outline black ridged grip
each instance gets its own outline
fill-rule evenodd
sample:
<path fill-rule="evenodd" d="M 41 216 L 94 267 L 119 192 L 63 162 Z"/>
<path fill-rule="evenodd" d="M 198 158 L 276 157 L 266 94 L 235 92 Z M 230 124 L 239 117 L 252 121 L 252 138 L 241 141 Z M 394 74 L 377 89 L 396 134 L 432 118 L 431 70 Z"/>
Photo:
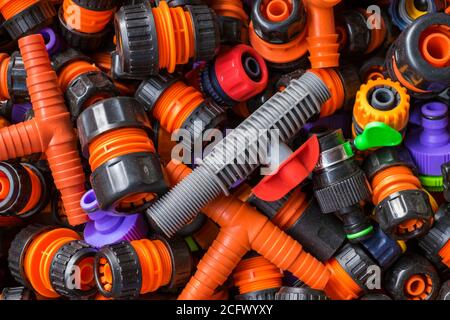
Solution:
<path fill-rule="evenodd" d="M 8 300 L 12 301 L 16 300 L 37 300 L 33 291 L 25 287 L 8 287 L 3 289 L 2 293 L 0 295 L 0 300 Z"/>
<path fill-rule="evenodd" d="M 98 289 L 103 296 L 119 299 L 132 299 L 139 296 L 142 283 L 142 274 L 141 267 L 138 256 L 135 250 L 129 242 L 125 241 L 116 244 L 105 246 L 98 251 L 95 258 L 95 278 Z M 111 267 L 112 279 L 112 285 L 111 290 L 105 290 L 101 280 L 100 261 L 102 258 L 106 259 Z"/>
<path fill-rule="evenodd" d="M 275 295 L 275 300 L 292 300 L 301 301 L 322 300 L 329 300 L 323 291 L 321 291 L 309 288 L 287 287 L 281 287 L 279 291 Z"/>
<path fill-rule="evenodd" d="M 280 288 L 274 288 L 270 289 L 268 289 L 257 291 L 251 292 L 244 294 L 242 294 L 235 296 L 236 301 L 237 300 L 254 300 L 258 301 L 265 300 L 275 300 L 275 296 L 279 289 Z"/>
<path fill-rule="evenodd" d="M 50 270 L 50 279 L 54 290 L 62 296 L 70 298 L 77 298 L 88 297 L 95 293 L 97 289 L 94 285 L 86 290 L 69 286 L 69 282 L 74 273 L 74 269 L 84 258 L 94 258 L 97 250 L 81 240 L 75 240 L 67 243 L 59 248 L 54 257 L 51 263 Z M 71 286 L 75 283 L 70 282 Z"/>

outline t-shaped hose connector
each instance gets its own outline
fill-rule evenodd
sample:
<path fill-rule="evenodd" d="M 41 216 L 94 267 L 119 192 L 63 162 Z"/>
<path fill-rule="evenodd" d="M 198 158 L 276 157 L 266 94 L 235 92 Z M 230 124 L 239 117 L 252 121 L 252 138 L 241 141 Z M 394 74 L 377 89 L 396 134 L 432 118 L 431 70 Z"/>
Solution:
<path fill-rule="evenodd" d="M 44 152 L 48 161 L 53 177 L 56 186 L 62 195 L 62 199 L 70 225 L 78 225 L 88 221 L 88 217 L 80 206 L 80 200 L 85 191 L 85 177 L 77 149 L 77 140 L 70 119 L 70 115 L 65 106 L 63 95 L 58 85 L 57 77 L 51 65 L 42 35 L 38 34 L 24 37 L 19 40 L 19 45 L 27 76 L 27 84 L 35 116 L 31 120 L 0 129 L 0 161 L 17 158 L 37 153 Z"/>
<path fill-rule="evenodd" d="M 147 210 L 147 215 L 151 222 L 165 234 L 170 237 L 186 224 L 209 202 L 214 199 L 222 193 L 228 194 L 228 188 L 241 179 L 245 178 L 258 167 L 267 155 L 260 146 L 268 137 L 271 130 L 278 130 L 279 139 L 283 142 L 294 136 L 311 117 L 320 112 L 321 105 L 330 98 L 330 94 L 324 82 L 313 73 L 307 72 L 297 80 L 293 80 L 289 86 L 282 92 L 276 94 L 216 145 L 193 172 Z"/>

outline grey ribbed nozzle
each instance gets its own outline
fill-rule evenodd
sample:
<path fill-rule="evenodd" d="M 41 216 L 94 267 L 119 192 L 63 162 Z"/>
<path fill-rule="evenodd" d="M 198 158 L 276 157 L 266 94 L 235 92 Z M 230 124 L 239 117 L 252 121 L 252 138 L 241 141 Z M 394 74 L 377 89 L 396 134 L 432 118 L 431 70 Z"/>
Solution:
<path fill-rule="evenodd" d="M 270 132 L 277 131 L 280 142 L 284 142 L 296 134 L 311 117 L 320 112 L 321 105 L 330 98 L 330 94 L 325 84 L 319 77 L 307 71 L 303 76 L 296 80 L 291 81 L 290 85 L 282 92 L 276 94 L 259 108 L 221 141 L 217 143 L 210 153 L 204 158 L 202 164 L 164 196 L 152 205 L 147 211 L 147 216 L 152 224 L 162 231 L 166 236 L 170 237 L 186 224 L 209 202 L 219 196 L 222 192 L 226 194 L 229 187 L 239 180 L 245 178 L 265 160 L 267 155 L 267 148 L 261 148 L 261 145 L 268 141 L 272 142 Z"/>

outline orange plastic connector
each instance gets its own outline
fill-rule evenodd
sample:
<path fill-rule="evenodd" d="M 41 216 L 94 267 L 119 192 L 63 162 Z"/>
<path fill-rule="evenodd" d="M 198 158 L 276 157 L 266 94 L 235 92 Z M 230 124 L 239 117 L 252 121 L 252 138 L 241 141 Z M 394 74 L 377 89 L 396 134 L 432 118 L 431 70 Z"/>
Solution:
<path fill-rule="evenodd" d="M 69 86 L 69 85 L 73 80 L 82 75 L 91 72 L 100 72 L 99 68 L 94 65 L 89 63 L 86 61 L 78 60 L 68 64 L 59 71 L 58 78 L 58 82 L 62 92 L 65 92 Z"/>
<path fill-rule="evenodd" d="M 345 95 L 344 85 L 339 75 L 335 70 L 330 68 L 331 69 L 309 69 L 308 71 L 312 72 L 318 76 L 323 80 L 330 91 L 331 96 L 322 106 L 320 114 L 321 117 L 325 117 L 333 114 L 343 106 Z"/>
<path fill-rule="evenodd" d="M 169 73 L 174 73 L 176 65 L 188 63 L 189 59 L 194 57 L 195 53 L 195 40 L 194 35 L 195 33 L 189 11 L 184 11 L 182 7 L 170 8 L 165 1 L 160 1 L 158 7 L 151 9 L 154 17 L 157 35 L 159 58 L 159 65 L 160 69 L 166 68 Z"/>
<path fill-rule="evenodd" d="M 431 65 L 438 68 L 442 68 L 450 66 L 450 31 L 446 33 L 444 32 L 435 32 L 431 33 L 424 37 L 423 41 L 421 41 L 421 45 L 420 49 L 423 56 L 426 61 Z"/>
<path fill-rule="evenodd" d="M 248 25 L 249 18 L 243 7 L 241 0 L 208 0 L 208 6 L 212 8 L 218 16 L 223 16 L 230 17 L 238 19 L 242 21 L 244 25 Z"/>
<path fill-rule="evenodd" d="M 450 240 L 448 240 L 446 244 L 443 246 L 439 252 L 439 255 L 442 259 L 442 263 L 446 265 L 448 267 L 450 267 Z"/>
<path fill-rule="evenodd" d="M 223 196 L 214 200 L 201 210 L 205 214 L 221 227 L 219 234 L 197 266 L 197 271 L 186 286 L 178 298 L 182 300 L 199 299 L 207 299 L 213 295 L 216 288 L 223 284 L 245 254 L 250 250 L 254 250 L 277 267 L 283 270 L 287 270 L 311 287 L 321 290 L 325 287 L 330 275 L 326 267 L 309 253 L 305 252 L 300 244 L 282 231 L 254 208 L 232 196 Z M 166 167 L 166 171 L 169 181 L 176 184 L 192 171 L 180 162 L 171 161 Z"/>
<path fill-rule="evenodd" d="M 413 275 L 405 282 L 404 289 L 405 294 L 408 300 L 428 300 L 429 296 L 432 291 L 434 285 L 432 279 L 428 275 L 420 274 Z"/>
<path fill-rule="evenodd" d="M 24 257 L 24 269 L 26 277 L 35 291 L 39 294 L 47 298 L 56 298 L 61 296 L 53 289 L 50 278 L 50 269 L 51 263 L 57 251 L 64 245 L 73 240 L 80 240 L 81 238 L 76 232 L 65 228 L 59 228 L 40 234 L 32 241 L 27 250 Z"/>
<path fill-rule="evenodd" d="M 6 21 L 13 17 L 17 14 L 23 11 L 39 1 L 40 0 L 0 0 L 0 12 Z"/>
<path fill-rule="evenodd" d="M 379 78 L 375 80 L 370 80 L 365 84 L 362 85 L 357 93 L 353 110 L 354 124 L 352 129 L 353 131 L 353 135 L 356 136 L 354 125 L 356 124 L 360 129 L 364 129 L 367 124 L 374 121 L 383 122 L 387 124 L 398 131 L 402 131 L 406 127 L 409 118 L 410 98 L 405 88 L 400 85 L 400 83 L 392 81 L 391 79 L 383 79 Z M 376 88 L 380 88 L 383 87 L 394 93 L 396 105 L 386 110 L 378 109 L 371 104 L 370 100 L 370 96 Z"/>
<path fill-rule="evenodd" d="M 64 0 L 63 5 L 63 14 L 64 20 L 72 29 L 77 30 L 81 32 L 89 34 L 101 32 L 113 18 L 115 10 L 114 9 L 101 11 L 96 11 L 87 9 L 80 6 L 75 3 L 71 0 Z"/>
<path fill-rule="evenodd" d="M 305 6 L 306 6 L 308 26 L 308 38 L 307 36 L 308 48 L 310 54 L 309 58 L 311 63 L 312 68 L 320 68 L 335 67 L 339 66 L 339 51 L 338 35 L 335 29 L 333 7 L 338 4 L 341 0 L 304 0 Z"/>
<path fill-rule="evenodd" d="M 153 117 L 158 120 L 160 124 L 167 132 L 171 133 L 180 128 L 185 121 L 204 100 L 204 98 L 201 93 L 194 88 L 187 85 L 180 81 L 178 81 L 164 91 L 157 101 L 153 110 Z"/>
<path fill-rule="evenodd" d="M 241 260 L 234 271 L 233 278 L 235 284 L 239 289 L 240 294 L 244 294 L 257 291 L 269 289 L 278 288 L 282 286 L 282 282 L 283 272 L 269 261 L 261 256 L 259 256 Z"/>
<path fill-rule="evenodd" d="M 8 87 L 7 75 L 8 69 L 8 65 L 10 61 L 10 58 L 8 54 L 4 53 L 0 53 L 0 100 L 9 100 L 10 98 Z"/>
<path fill-rule="evenodd" d="M 78 225 L 88 221 L 88 215 L 80 208 L 80 200 L 85 191 L 85 177 L 77 149 L 77 139 L 71 124 L 70 115 L 66 109 L 63 96 L 57 82 L 57 77 L 51 66 L 42 35 L 31 35 L 19 39 L 19 45 L 27 76 L 27 85 L 33 106 L 34 118 L 28 121 L 0 129 L 0 161 L 13 159 L 37 153 L 44 152 L 48 161 L 53 177 L 56 186 L 60 192 L 69 223 L 73 225 Z"/>

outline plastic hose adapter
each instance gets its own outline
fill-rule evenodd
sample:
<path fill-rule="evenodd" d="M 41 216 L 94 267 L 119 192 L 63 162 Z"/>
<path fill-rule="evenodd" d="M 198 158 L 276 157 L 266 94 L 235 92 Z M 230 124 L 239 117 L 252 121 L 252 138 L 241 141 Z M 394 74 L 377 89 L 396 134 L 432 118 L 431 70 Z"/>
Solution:
<path fill-rule="evenodd" d="M 108 38 L 107 37 L 110 33 L 112 29 L 110 24 L 114 15 L 114 0 L 97 1 L 64 0 L 58 15 L 61 28 L 61 32 L 66 41 L 70 46 L 86 52 L 92 52 L 96 51 L 104 45 Z"/>
<path fill-rule="evenodd" d="M 46 178 L 39 168 L 31 164 L 25 163 L 14 163 L 0 162 L 0 215 L 10 215 L 25 218 L 39 212 L 48 204 L 50 189 L 47 183 Z"/>
<path fill-rule="evenodd" d="M 238 102 L 246 101 L 260 93 L 266 88 L 268 81 L 268 71 L 264 59 L 252 47 L 242 44 L 225 51 L 218 55 L 213 64 L 209 65 L 201 74 L 201 88 L 207 95 L 213 98 L 215 102 L 221 105 L 233 105 Z"/>
<path fill-rule="evenodd" d="M 15 301 L 22 300 L 37 300 L 33 291 L 25 287 L 6 287 L 6 289 L 5 287 L 0 295 L 0 300 L 11 300 Z"/>
<path fill-rule="evenodd" d="M 287 287 L 283 286 L 275 295 L 275 300 L 290 300 L 301 301 L 324 300 L 328 300 L 328 298 L 323 291 L 311 289 L 312 288 L 307 288 Z"/>
<path fill-rule="evenodd" d="M 86 242 L 95 247 L 99 248 L 105 245 L 113 244 L 122 241 L 127 241 L 138 240 L 144 238 L 149 230 L 142 214 L 137 213 L 124 216 L 112 210 L 110 211 L 100 210 L 94 191 L 91 189 L 81 198 L 81 206 L 88 214 L 91 221 L 87 222 L 84 231 L 84 238 Z"/>
<path fill-rule="evenodd" d="M 117 97 L 103 100 L 91 106 L 83 111 L 77 121 L 80 141 L 84 155 L 88 158 L 92 169 L 91 182 L 100 208 L 107 209 L 119 204 L 123 209 L 133 209 L 154 198 L 155 194 L 160 194 L 166 190 L 166 184 L 163 178 L 162 170 L 152 142 L 148 135 L 151 131 L 150 123 L 142 107 L 135 98 L 125 97 Z"/>
<path fill-rule="evenodd" d="M 426 0 L 418 1 L 398 0 L 390 1 L 389 11 L 392 21 L 400 30 L 404 30 L 418 18 L 424 15 L 437 12 L 443 10 L 445 6 L 445 1 L 441 0 Z"/>
<path fill-rule="evenodd" d="M 339 64 L 339 55 L 338 51 L 339 47 L 338 41 L 338 35 L 335 30 L 333 7 L 338 4 L 341 0 L 308 0 L 305 1 L 308 18 L 308 35 L 307 39 L 308 45 L 308 50 L 310 54 L 309 58 L 312 68 L 318 68 L 337 67 Z"/>
<path fill-rule="evenodd" d="M 438 274 L 432 264 L 425 258 L 417 254 L 408 254 L 401 257 L 384 275 L 384 289 L 396 300 L 433 300 L 438 295 L 440 284 L 440 280 Z"/>
<path fill-rule="evenodd" d="M 346 239 L 340 221 L 333 215 L 323 215 L 317 201 L 304 193 L 298 188 L 276 202 L 267 202 L 260 199 L 253 195 L 248 201 L 252 205 L 256 207 L 259 211 L 271 219 L 272 222 L 302 244 L 304 248 L 318 259 L 322 261 L 326 261 L 332 257 L 342 245 Z"/>
<path fill-rule="evenodd" d="M 53 4 L 48 0 L 4 0 L 0 2 L 0 12 L 5 20 L 3 24 L 4 28 L 6 29 L 13 40 L 16 40 L 26 35 L 33 33 L 42 28 L 52 23 L 52 18 L 57 14 Z"/>
<path fill-rule="evenodd" d="M 251 15 L 253 29 L 257 36 L 266 42 L 274 44 L 281 44 L 291 42 L 296 36 L 300 34 L 306 23 L 306 15 L 302 0 L 294 0 L 290 1 L 286 0 L 271 0 L 267 1 L 257 0 L 252 4 L 252 17 Z"/>
<path fill-rule="evenodd" d="M 448 131 L 448 108 L 445 104 L 438 102 L 431 102 L 425 104 L 420 108 L 421 112 L 421 126 L 413 128 L 409 130 L 405 140 L 405 146 L 409 151 L 418 169 L 420 175 L 424 184 L 428 186 L 427 180 L 432 180 L 430 186 L 439 187 L 441 191 L 443 183 L 442 178 L 441 165 L 450 161 L 450 135 Z"/>
<path fill-rule="evenodd" d="M 293 80 L 290 85 L 281 93 L 277 93 L 243 122 L 233 131 L 220 141 L 204 159 L 202 164 L 190 175 L 147 210 L 147 217 L 169 237 L 176 233 L 181 227 L 190 221 L 200 209 L 223 192 L 228 193 L 228 188 L 239 180 L 247 177 L 249 173 L 258 167 L 259 163 L 251 164 L 245 161 L 241 165 L 237 159 L 249 159 L 243 154 L 256 154 L 258 141 L 263 138 L 261 129 L 266 134 L 266 130 L 279 129 L 281 142 L 296 134 L 307 120 L 320 111 L 320 107 L 329 97 L 329 93 L 323 82 L 317 76 L 307 73 L 298 80 Z M 252 141 L 247 147 L 236 145 L 237 141 L 246 141 Z M 227 159 L 226 163 L 220 164 L 224 161 L 218 159 Z M 237 150 L 239 154 L 233 154 L 233 150 Z M 255 136 L 256 131 L 261 133 Z"/>
<path fill-rule="evenodd" d="M 424 15 L 417 19 L 406 29 L 400 35 L 393 44 L 386 55 L 386 67 L 389 77 L 399 82 L 408 89 L 410 93 L 418 96 L 421 94 L 434 95 L 439 93 L 450 85 L 450 33 L 449 29 L 450 21 L 450 15 L 443 13 L 433 13 Z"/>
<path fill-rule="evenodd" d="M 249 18 L 243 7 L 242 0 L 213 0 L 207 2 L 208 6 L 213 9 L 217 16 L 217 21 L 220 31 L 220 39 L 222 43 L 246 43 L 248 36 L 248 30 Z"/>
<path fill-rule="evenodd" d="M 162 0 L 156 8 L 151 8 L 147 2 L 135 5 L 124 6 L 116 13 L 115 22 L 117 41 L 117 51 L 119 62 L 117 66 L 119 73 L 124 73 L 137 79 L 142 79 L 150 75 L 157 75 L 160 69 L 165 69 L 170 73 L 174 73 L 176 65 L 187 64 L 190 59 L 199 60 L 208 60 L 212 59 L 220 43 L 218 26 L 215 20 L 215 14 L 211 9 L 203 5 L 171 8 Z M 182 33 L 185 37 L 178 37 L 177 33 Z M 147 35 L 145 39 L 141 39 L 143 34 Z"/>
<path fill-rule="evenodd" d="M 372 267 L 377 265 L 364 251 L 364 250 L 355 244 L 346 244 L 339 252 L 336 256 L 327 263 L 327 266 L 331 273 L 331 276 L 324 290 L 327 296 L 336 300 L 345 300 L 356 299 L 364 292 L 368 290 L 367 281 L 371 274 L 373 274 Z"/>
<path fill-rule="evenodd" d="M 51 66 L 42 36 L 38 34 L 20 38 L 19 43 L 27 76 L 27 84 L 33 106 L 34 118 L 22 123 L 0 129 L 0 160 L 12 159 L 41 152 L 46 154 L 56 187 L 61 192 L 63 201 L 69 221 L 73 225 L 77 225 L 87 221 L 87 216 L 81 209 L 79 202 L 84 191 L 85 177 L 78 154 L 75 135 L 70 120 L 70 116 L 65 107 L 63 97 L 58 85 L 56 75 Z M 53 126 L 47 126 L 50 121 Z"/>
<path fill-rule="evenodd" d="M 130 299 L 135 298 L 141 294 L 155 291 L 164 286 L 171 288 L 176 288 L 184 285 L 192 273 L 194 266 L 191 254 L 185 242 L 179 238 L 175 238 L 169 241 L 163 238 L 152 240 L 146 239 L 129 242 L 124 241 L 116 244 L 106 246 L 100 249 L 95 258 L 95 277 L 98 288 L 102 295 L 119 299 Z"/>
<path fill-rule="evenodd" d="M 53 226 L 29 225 L 18 233 L 12 242 L 8 255 L 8 263 L 10 271 L 14 278 L 19 282 L 31 288 L 41 295 L 48 298 L 55 298 L 63 294 L 71 297 L 74 293 L 78 296 L 89 296 L 92 292 L 92 285 L 82 286 L 80 291 L 70 289 L 66 290 L 64 282 L 68 277 L 73 276 L 74 266 L 81 268 L 92 268 L 93 262 L 93 251 L 85 245 L 75 245 L 74 242 L 79 244 L 80 237 L 76 232 L 69 229 L 52 227 Z M 93 277 L 89 272 L 79 272 L 79 279 L 81 284 L 85 284 L 92 283 Z M 63 279 L 58 276 L 59 273 Z"/>
<path fill-rule="evenodd" d="M 362 85 L 357 93 L 353 110 L 353 132 L 354 136 L 361 134 L 367 124 L 374 121 L 383 122 L 400 132 L 404 132 L 405 128 L 408 123 L 409 116 L 410 98 L 405 89 L 398 82 L 394 82 L 389 79 L 379 79 L 375 80 L 369 80 L 367 83 Z"/>

